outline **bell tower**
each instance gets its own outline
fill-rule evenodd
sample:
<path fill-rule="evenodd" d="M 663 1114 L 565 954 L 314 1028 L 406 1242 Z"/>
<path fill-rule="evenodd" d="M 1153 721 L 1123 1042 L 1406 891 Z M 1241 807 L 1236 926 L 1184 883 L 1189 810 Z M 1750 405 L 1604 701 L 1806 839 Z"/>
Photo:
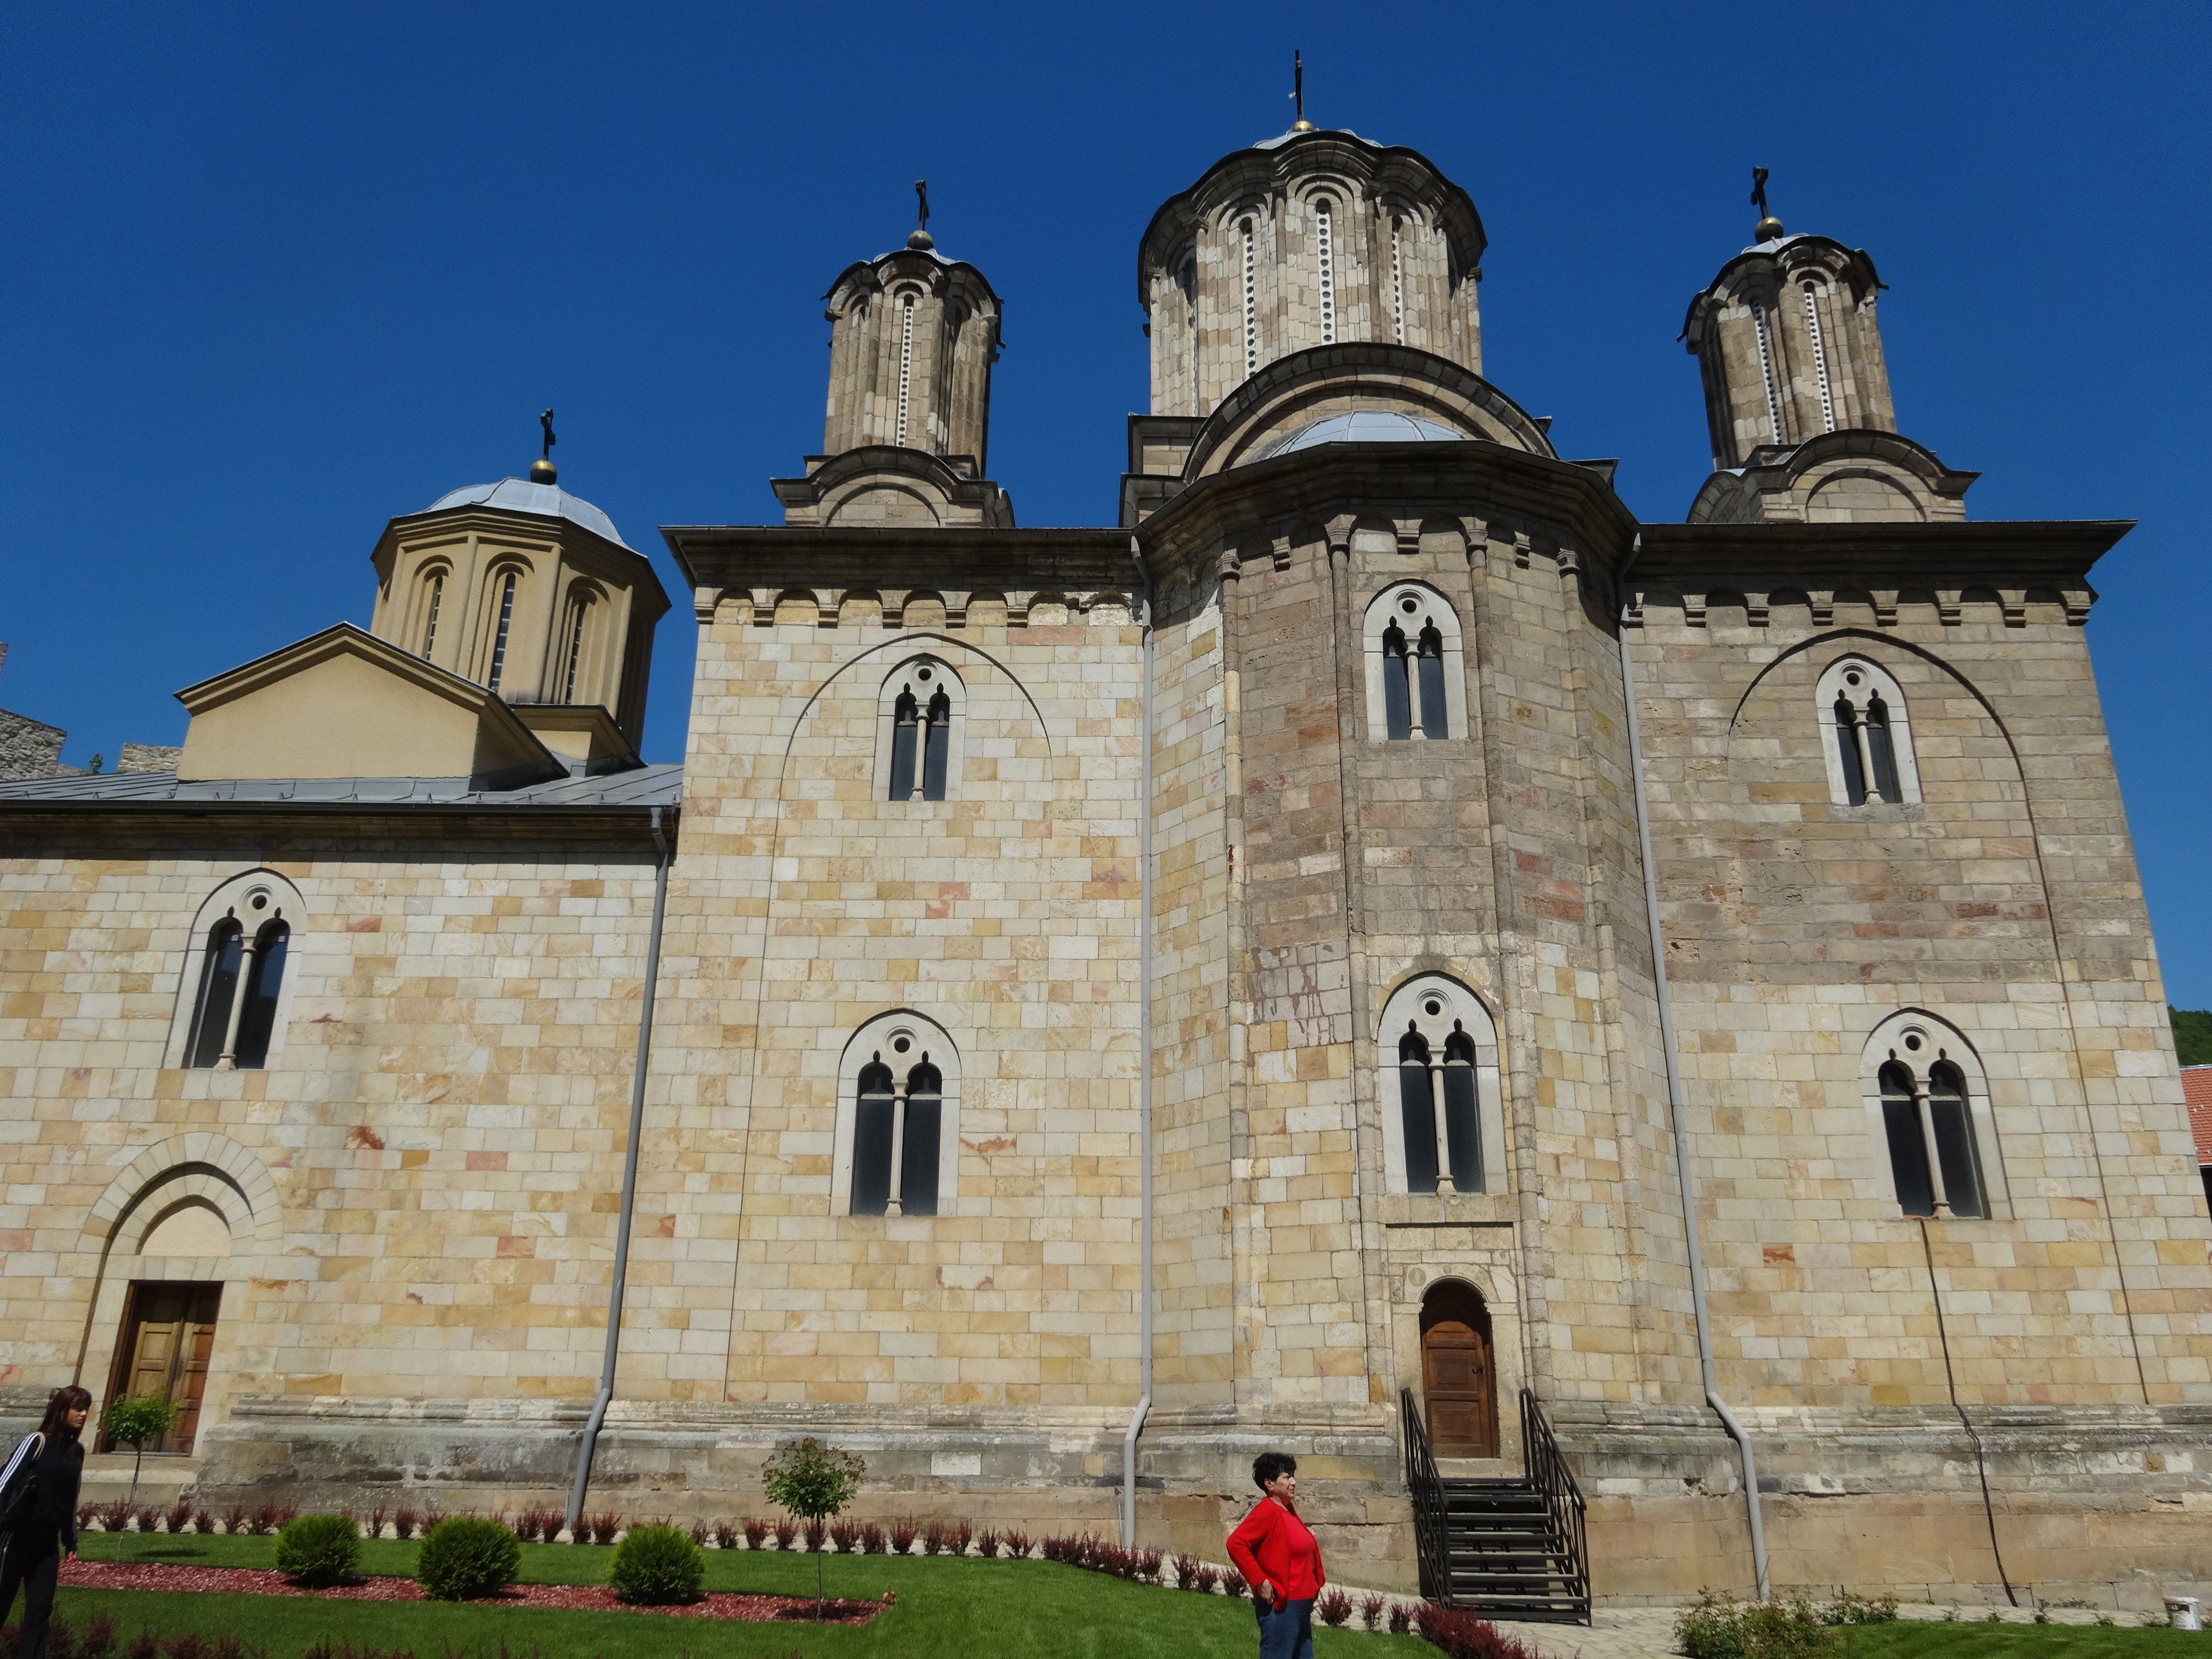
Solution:
<path fill-rule="evenodd" d="M 1821 235 L 1790 234 L 1765 202 L 1766 169 L 1757 168 L 1752 201 L 1760 212 L 1753 239 L 1690 303 L 1682 338 L 1700 365 L 1716 472 L 1692 509 L 1692 521 L 1735 521 L 1737 518 L 1864 520 L 1963 518 L 1963 491 L 1975 475 L 1951 472 L 1922 447 L 1899 436 L 1875 308 L 1881 284 L 1869 254 Z M 1816 486 L 1806 483 L 1820 465 L 1847 453 L 1857 457 L 1856 483 L 1845 489 L 1840 474 Z"/>
<path fill-rule="evenodd" d="M 773 481 L 789 524 L 1012 523 L 1005 493 L 986 478 L 991 374 L 1001 347 L 1000 299 L 976 266 L 942 257 L 929 230 L 927 182 L 917 180 L 918 222 L 903 247 L 848 266 L 826 295 L 825 318 L 833 325 L 823 453 L 808 457 L 806 477 Z"/>

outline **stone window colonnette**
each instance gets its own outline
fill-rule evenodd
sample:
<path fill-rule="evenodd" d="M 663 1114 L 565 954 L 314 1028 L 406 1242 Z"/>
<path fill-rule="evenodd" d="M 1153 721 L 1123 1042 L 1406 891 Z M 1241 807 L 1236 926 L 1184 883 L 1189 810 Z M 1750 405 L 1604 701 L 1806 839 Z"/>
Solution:
<path fill-rule="evenodd" d="M 1832 798 L 1838 805 L 1890 805 L 1920 803 L 1922 797 L 1905 700 L 1895 679 L 1866 656 L 1853 654 L 1838 659 L 1820 678 L 1815 694 L 1816 713 L 1821 726 Z"/>
<path fill-rule="evenodd" d="M 179 1006 L 165 1062 L 170 1066 L 222 1071 L 262 1069 L 281 1048 L 293 975 L 287 970 L 300 945 L 295 930 L 306 913 L 296 888 L 268 871 L 258 870 L 234 878 L 212 894 L 194 920 L 182 975 Z"/>
<path fill-rule="evenodd" d="M 902 660 L 883 681 L 879 694 L 875 797 L 886 801 L 927 802 L 957 799 L 964 724 L 964 687 L 958 675 L 939 657 L 923 655 Z"/>
<path fill-rule="evenodd" d="M 1507 1188 L 1498 1051 L 1494 1023 L 1487 1007 L 1465 986 L 1441 975 L 1422 975 L 1400 987 L 1386 1002 L 1378 1037 L 1379 1092 L 1389 1190 L 1419 1194 L 1503 1194 Z"/>
<path fill-rule="evenodd" d="M 1889 1175 L 1887 1199 L 1905 1216 L 1966 1219 L 2000 1218 L 2009 1212 L 1985 1074 L 1973 1049 L 1956 1030 L 1920 1011 L 1904 1011 L 1878 1024 L 1865 1049 L 1863 1085 L 1870 1139 L 1880 1150 L 1876 1161 Z"/>
<path fill-rule="evenodd" d="M 898 1011 L 874 1018 L 854 1035 L 840 1061 L 832 1178 L 833 1215 L 931 1216 L 957 1214 L 961 1072 L 958 1052 L 945 1029 L 911 1011 Z"/>
<path fill-rule="evenodd" d="M 1368 606 L 1364 627 L 1368 735 L 1371 740 L 1415 741 L 1461 738 L 1468 732 L 1462 630 L 1455 610 L 1434 589 L 1419 582 L 1402 582 L 1389 587 Z"/>

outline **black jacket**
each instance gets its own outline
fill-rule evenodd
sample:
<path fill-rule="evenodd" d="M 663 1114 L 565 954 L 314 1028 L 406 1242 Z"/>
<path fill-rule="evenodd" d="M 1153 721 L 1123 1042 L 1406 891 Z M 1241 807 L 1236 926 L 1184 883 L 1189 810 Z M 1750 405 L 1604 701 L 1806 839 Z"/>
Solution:
<path fill-rule="evenodd" d="M 81 1442 L 64 1443 L 53 1437 L 39 1449 L 23 1472 L 29 1476 L 9 1514 L 1 1519 L 19 1545 L 38 1555 L 60 1546 L 73 1553 L 78 1544 L 76 1520 L 83 1452 Z"/>

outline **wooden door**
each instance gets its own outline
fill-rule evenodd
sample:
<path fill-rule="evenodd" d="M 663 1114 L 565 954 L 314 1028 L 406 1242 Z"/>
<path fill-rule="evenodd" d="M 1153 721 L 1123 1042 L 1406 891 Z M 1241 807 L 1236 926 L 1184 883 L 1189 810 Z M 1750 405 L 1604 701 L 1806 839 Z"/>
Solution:
<path fill-rule="evenodd" d="M 196 1437 L 210 1364 L 222 1289 L 221 1285 L 191 1283 L 138 1283 L 131 1286 L 118 1351 L 115 1389 L 117 1394 L 166 1393 L 184 1408 L 177 1425 L 168 1434 L 146 1443 L 145 1451 L 157 1453 L 190 1453 Z"/>
<path fill-rule="evenodd" d="M 1487 1311 L 1474 1291 L 1457 1286 L 1441 1286 L 1423 1308 L 1422 1369 L 1428 1434 L 1434 1455 L 1445 1458 L 1493 1458 L 1499 1455 L 1496 1383 Z"/>

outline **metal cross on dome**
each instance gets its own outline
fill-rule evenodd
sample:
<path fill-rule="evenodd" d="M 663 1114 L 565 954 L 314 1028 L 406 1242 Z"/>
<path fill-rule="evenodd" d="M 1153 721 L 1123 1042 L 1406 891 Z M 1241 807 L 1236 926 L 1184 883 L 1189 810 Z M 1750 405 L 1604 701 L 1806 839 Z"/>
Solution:
<path fill-rule="evenodd" d="M 549 408 L 542 412 L 540 419 L 544 436 L 541 459 L 550 460 L 550 451 L 557 441 L 554 430 L 555 410 Z"/>
<path fill-rule="evenodd" d="M 918 229 L 926 232 L 930 212 L 926 179 L 918 179 L 914 183 L 918 199 L 919 216 Z"/>

